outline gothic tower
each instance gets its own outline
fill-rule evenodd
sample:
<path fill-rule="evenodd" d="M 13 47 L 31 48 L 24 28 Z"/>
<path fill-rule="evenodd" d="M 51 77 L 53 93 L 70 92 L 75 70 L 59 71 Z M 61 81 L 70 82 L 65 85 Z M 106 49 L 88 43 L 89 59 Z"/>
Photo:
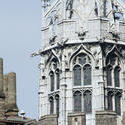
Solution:
<path fill-rule="evenodd" d="M 39 51 L 32 55 L 40 55 L 41 61 L 39 65 L 41 75 L 40 76 L 39 99 L 39 124 L 42 125 L 111 125 L 125 125 L 125 4 L 120 0 L 42 0 L 42 26 L 41 30 L 42 38 L 42 45 Z"/>

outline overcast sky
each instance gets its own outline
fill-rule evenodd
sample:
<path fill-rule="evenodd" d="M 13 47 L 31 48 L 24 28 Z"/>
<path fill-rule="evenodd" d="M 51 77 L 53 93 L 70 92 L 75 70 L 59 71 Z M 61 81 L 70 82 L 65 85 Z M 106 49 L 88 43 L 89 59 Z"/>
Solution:
<path fill-rule="evenodd" d="M 39 57 L 30 58 L 30 54 L 35 51 L 39 49 L 41 44 L 40 28 L 41 22 L 41 0 L 0 0 L 0 55 L 4 60 L 4 72 L 5 74 L 9 72 L 16 72 L 17 74 L 17 103 L 20 110 L 22 109 L 27 113 L 25 114 L 29 117 L 37 118 L 38 116 L 38 97 L 37 92 L 38 94 L 39 76 L 39 71 L 37 67 L 37 66 L 39 62 Z"/>

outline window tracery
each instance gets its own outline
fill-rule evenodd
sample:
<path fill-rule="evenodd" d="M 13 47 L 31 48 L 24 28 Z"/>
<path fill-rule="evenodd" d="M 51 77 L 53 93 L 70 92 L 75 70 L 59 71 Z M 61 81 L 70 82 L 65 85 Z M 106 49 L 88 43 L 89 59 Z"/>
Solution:
<path fill-rule="evenodd" d="M 116 66 L 114 70 L 114 79 L 115 87 L 120 87 L 120 67 Z"/>
<path fill-rule="evenodd" d="M 59 95 L 57 95 L 55 96 L 56 102 L 56 114 L 59 114 Z"/>
<path fill-rule="evenodd" d="M 117 114 L 117 115 L 121 115 L 121 93 L 117 93 L 115 96 L 115 110 Z"/>
<path fill-rule="evenodd" d="M 49 66 L 49 67 L 51 70 L 49 74 L 50 78 L 50 90 L 51 92 L 56 90 L 59 89 L 60 89 L 60 70 L 58 69 L 59 65 L 58 60 L 55 58 L 54 57 L 51 61 L 50 65 Z"/>
<path fill-rule="evenodd" d="M 87 113 L 91 113 L 92 111 L 92 95 L 90 91 L 86 91 L 84 94 L 84 112 Z"/>
<path fill-rule="evenodd" d="M 60 73 L 58 68 L 56 71 L 56 88 L 59 89 L 60 89 Z"/>
<path fill-rule="evenodd" d="M 51 97 L 49 98 L 50 104 L 50 114 L 53 114 L 54 112 L 54 101 L 53 97 Z"/>
<path fill-rule="evenodd" d="M 120 61 L 118 56 L 116 55 L 118 54 L 113 54 L 116 52 L 114 52 L 110 54 L 109 55 L 106 60 L 106 66 L 107 64 L 106 69 L 106 74 L 107 86 L 120 87 Z"/>
<path fill-rule="evenodd" d="M 108 110 L 112 110 L 116 112 L 118 114 L 116 115 L 121 115 L 121 103 L 122 89 L 112 88 L 106 88 L 107 92 L 107 108 Z"/>
<path fill-rule="evenodd" d="M 83 75 L 84 79 L 84 85 L 91 85 L 91 66 L 87 64 L 87 66 L 86 64 L 83 68 L 83 73 L 84 77 Z"/>
<path fill-rule="evenodd" d="M 91 113 L 92 111 L 92 92 L 88 90 L 83 88 L 83 90 L 81 91 L 76 90 L 73 95 L 74 103 L 74 112 L 82 112 L 82 111 L 86 113 Z"/>
<path fill-rule="evenodd" d="M 50 81 L 51 87 L 51 91 L 54 91 L 54 84 L 55 86 L 54 81 L 54 72 L 52 70 L 50 73 Z"/>
<path fill-rule="evenodd" d="M 77 65 L 73 68 L 74 76 L 74 86 L 80 86 L 81 84 L 81 67 L 78 65 Z"/>
<path fill-rule="evenodd" d="M 108 92 L 107 100 L 108 104 L 108 110 L 113 110 L 113 93 L 112 92 Z"/>
<path fill-rule="evenodd" d="M 90 60 L 89 56 L 85 55 L 87 54 L 81 53 L 79 54 L 74 58 L 73 63 L 74 64 L 76 65 L 74 67 L 73 70 L 74 77 L 73 75 L 74 81 L 74 86 L 91 85 L 91 71 L 92 73 L 91 69 L 91 65 L 89 64 L 91 64 L 91 60 Z"/>
<path fill-rule="evenodd" d="M 82 107 L 81 100 L 81 93 L 78 91 L 74 93 L 74 112 L 81 112 Z"/>
<path fill-rule="evenodd" d="M 106 69 L 107 81 L 107 86 L 111 86 L 112 84 L 112 66 L 110 65 L 108 65 Z"/>

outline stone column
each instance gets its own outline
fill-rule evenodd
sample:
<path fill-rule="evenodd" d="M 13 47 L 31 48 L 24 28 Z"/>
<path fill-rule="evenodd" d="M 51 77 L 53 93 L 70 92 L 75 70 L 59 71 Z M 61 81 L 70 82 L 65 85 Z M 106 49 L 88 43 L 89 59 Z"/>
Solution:
<path fill-rule="evenodd" d="M 8 95 L 9 95 L 8 99 L 8 103 L 11 104 L 16 104 L 16 74 L 14 73 L 9 73 L 8 76 Z"/>
<path fill-rule="evenodd" d="M 5 114 L 8 116 L 13 115 L 17 115 L 18 113 L 18 109 L 16 103 L 16 73 L 12 73 L 14 72 L 8 74 L 8 105 L 7 109 L 8 107 L 7 111 L 9 111 Z"/>
<path fill-rule="evenodd" d="M 7 104 L 8 96 L 8 75 L 4 75 L 4 77 L 3 81 L 4 79 L 3 84 L 3 91 L 5 95 L 5 101 Z"/>
<path fill-rule="evenodd" d="M 66 91 L 67 85 L 66 84 L 62 84 L 61 87 L 61 125 L 66 125 Z"/>
<path fill-rule="evenodd" d="M 1 99 L 4 95 L 3 94 L 3 60 L 4 59 L 0 58 L 0 97 Z"/>

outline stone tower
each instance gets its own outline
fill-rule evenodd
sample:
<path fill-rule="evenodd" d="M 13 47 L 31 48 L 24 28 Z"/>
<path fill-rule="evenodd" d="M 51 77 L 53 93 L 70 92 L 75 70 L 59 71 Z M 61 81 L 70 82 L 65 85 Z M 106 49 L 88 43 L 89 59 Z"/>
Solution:
<path fill-rule="evenodd" d="M 39 65 L 41 75 L 40 76 L 39 101 L 39 124 L 42 125 L 111 125 L 125 125 L 125 80 L 125 5 L 122 1 L 118 0 L 42 0 L 42 26 L 41 30 L 42 36 L 42 45 L 39 51 L 33 54 L 33 56 L 40 55 L 41 61 Z"/>
<path fill-rule="evenodd" d="M 13 72 L 5 75 L 3 73 L 3 60 L 4 59 L 0 58 L 0 120 L 2 120 L 10 116 L 18 116 L 18 108 L 16 102 L 16 74 L 14 73 Z M 0 125 L 2 124 L 0 121 Z"/>

